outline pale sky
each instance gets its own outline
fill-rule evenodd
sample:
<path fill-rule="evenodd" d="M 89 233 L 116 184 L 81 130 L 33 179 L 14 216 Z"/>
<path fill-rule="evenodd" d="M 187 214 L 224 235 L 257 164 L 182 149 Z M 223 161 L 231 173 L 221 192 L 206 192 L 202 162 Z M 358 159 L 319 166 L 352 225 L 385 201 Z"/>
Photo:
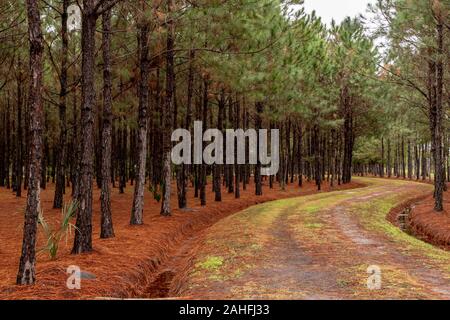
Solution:
<path fill-rule="evenodd" d="M 368 4 L 377 2 L 375 0 L 305 0 L 304 6 L 307 13 L 311 13 L 314 9 L 317 15 L 321 17 L 323 22 L 330 26 L 332 19 L 338 24 L 344 20 L 347 16 L 354 17 L 360 14 L 365 12 Z"/>

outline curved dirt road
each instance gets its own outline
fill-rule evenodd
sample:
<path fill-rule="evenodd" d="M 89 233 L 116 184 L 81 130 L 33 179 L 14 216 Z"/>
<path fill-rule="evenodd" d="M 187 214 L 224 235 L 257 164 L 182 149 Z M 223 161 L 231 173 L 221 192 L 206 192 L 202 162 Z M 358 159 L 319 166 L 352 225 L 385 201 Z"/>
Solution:
<path fill-rule="evenodd" d="M 358 178 L 357 182 L 366 183 L 368 187 L 352 190 L 335 192 L 272 202 L 254 207 L 227 218 L 210 228 L 204 236 L 185 279 L 180 295 L 191 298 L 250 299 L 450 299 L 450 253 L 433 247 L 405 234 L 389 223 L 385 218 L 390 209 L 404 201 L 430 191 L 432 186 L 404 181 Z"/>

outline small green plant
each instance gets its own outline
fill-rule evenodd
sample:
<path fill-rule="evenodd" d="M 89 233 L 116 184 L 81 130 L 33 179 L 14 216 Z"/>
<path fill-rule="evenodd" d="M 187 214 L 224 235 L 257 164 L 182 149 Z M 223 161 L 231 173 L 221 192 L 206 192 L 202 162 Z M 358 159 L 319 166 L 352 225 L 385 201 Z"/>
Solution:
<path fill-rule="evenodd" d="M 150 185 L 149 189 L 152 194 L 153 194 L 153 198 L 158 202 L 160 202 L 161 198 L 161 194 L 158 192 L 158 188 L 152 185 Z M 162 184 L 160 188 L 162 191 Z"/>
<path fill-rule="evenodd" d="M 64 237 L 67 245 L 68 237 L 72 234 L 72 230 L 77 230 L 77 227 L 71 223 L 71 219 L 75 217 L 77 210 L 78 205 L 77 201 L 72 201 L 66 204 L 65 204 L 62 210 L 62 218 L 55 230 L 45 219 L 42 210 L 40 214 L 39 213 L 38 221 L 42 228 L 44 233 L 47 240 L 46 246 L 38 251 L 47 251 L 49 254 L 51 259 L 54 260 L 56 259 L 59 247 L 60 242 Z"/>

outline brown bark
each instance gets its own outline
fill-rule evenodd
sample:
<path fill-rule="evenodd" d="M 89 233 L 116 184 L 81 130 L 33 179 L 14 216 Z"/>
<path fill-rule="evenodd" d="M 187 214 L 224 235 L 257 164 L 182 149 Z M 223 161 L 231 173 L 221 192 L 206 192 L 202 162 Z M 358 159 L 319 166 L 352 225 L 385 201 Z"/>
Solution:
<path fill-rule="evenodd" d="M 119 156 L 119 194 L 123 194 L 126 187 L 126 164 L 127 142 L 127 128 L 126 126 L 123 122 L 120 129 L 118 129 L 119 141 L 119 151 L 120 149 Z"/>
<path fill-rule="evenodd" d="M 137 137 L 137 165 L 135 179 L 135 183 L 133 203 L 130 222 L 131 225 L 139 225 L 143 224 L 143 215 L 144 199 L 145 181 L 147 146 L 148 118 L 149 86 L 149 67 L 150 63 L 148 55 L 149 53 L 149 36 L 150 26 L 147 20 L 140 21 L 139 30 L 139 36 L 138 40 L 139 44 L 140 66 L 139 104 L 139 117 L 138 121 L 139 125 Z"/>
<path fill-rule="evenodd" d="M 258 160 L 256 165 L 255 168 L 255 195 L 260 196 L 263 194 L 262 189 L 261 168 L 261 163 L 259 157 L 259 131 L 262 127 L 262 115 L 264 108 L 264 106 L 262 102 L 257 102 L 256 105 L 255 126 L 258 135 L 257 144 L 258 142 L 257 151 L 257 156 Z"/>
<path fill-rule="evenodd" d="M 201 204 L 202 206 L 206 206 L 206 181 L 207 183 L 206 174 L 207 168 L 205 163 L 200 164 L 200 178 L 199 176 L 200 184 L 200 198 Z M 209 101 L 208 100 L 208 94 L 209 84 L 207 79 L 204 79 L 203 94 L 203 104 L 202 113 L 203 131 L 207 130 L 206 129 L 205 127 L 207 122 L 208 108 Z"/>
<path fill-rule="evenodd" d="M 23 98 L 22 89 L 23 81 L 22 77 L 21 64 L 20 56 L 19 58 L 18 65 L 19 70 L 19 74 L 17 78 L 17 122 L 16 145 L 16 155 L 15 164 L 16 168 L 15 173 L 15 189 L 17 197 L 21 197 L 22 193 L 23 164 L 23 149 L 22 118 Z"/>
<path fill-rule="evenodd" d="M 56 174 L 56 183 L 53 207 L 60 209 L 63 205 L 63 195 L 65 187 L 65 167 L 67 126 L 66 121 L 66 108 L 68 61 L 68 42 L 67 25 L 69 0 L 63 0 L 63 6 L 61 14 L 61 30 L 62 46 L 61 63 L 60 80 L 59 109 L 60 133 L 60 139 L 58 148 L 58 152 Z"/>
<path fill-rule="evenodd" d="M 317 187 L 319 191 L 321 190 L 321 186 L 322 178 L 321 169 L 320 148 L 320 144 L 319 139 L 320 132 L 318 124 L 315 124 L 313 128 L 313 140 L 312 144 L 314 149 L 314 151 L 315 181 Z"/>
<path fill-rule="evenodd" d="M 103 67 L 103 116 L 101 145 L 102 149 L 101 166 L 101 231 L 100 238 L 111 238 L 115 236 L 113 227 L 110 195 L 111 197 L 111 171 L 112 127 L 113 114 L 112 113 L 112 87 L 111 64 L 111 54 L 110 50 L 111 44 L 111 11 L 107 10 L 102 16 L 102 29 Z"/>
<path fill-rule="evenodd" d="M 388 178 L 391 178 L 392 174 L 391 161 L 391 143 L 390 139 L 387 139 L 387 174 Z"/>
<path fill-rule="evenodd" d="M 405 180 L 406 178 L 406 172 L 405 155 L 405 147 L 404 138 L 402 135 L 401 142 L 401 153 L 400 151 L 401 161 L 402 175 Z"/>
<path fill-rule="evenodd" d="M 443 52 L 443 27 L 441 14 L 439 12 L 436 17 L 437 18 L 436 31 L 436 40 L 437 48 L 429 48 L 428 52 L 430 56 L 428 63 L 428 83 L 429 117 L 431 137 L 431 150 L 434 162 L 434 175 L 435 193 L 434 191 L 435 203 L 434 210 L 438 212 L 443 212 L 443 201 L 444 181 L 443 176 L 442 143 L 442 122 L 443 112 L 442 108 L 443 102 L 443 81 L 444 71 L 442 58 Z M 439 57 L 436 60 L 435 56 Z"/>
<path fill-rule="evenodd" d="M 161 68 L 157 67 L 156 72 L 156 81 L 155 104 L 155 117 L 151 120 L 153 120 L 153 131 L 152 136 L 154 141 L 162 141 L 162 115 L 163 113 L 161 101 L 160 69 Z M 151 183 L 155 191 L 159 187 L 161 183 L 162 161 L 162 156 L 161 143 L 153 143 L 151 152 L 152 156 L 152 179 Z"/>
<path fill-rule="evenodd" d="M 167 0 L 167 11 L 169 18 L 167 22 L 167 43 L 166 47 L 167 51 L 166 58 L 166 94 L 165 109 L 163 113 L 163 123 L 164 127 L 163 144 L 163 191 L 161 209 L 161 215 L 166 216 L 171 215 L 170 197 L 171 199 L 171 138 L 173 119 L 172 121 L 173 101 L 175 72 L 174 67 L 174 23 L 172 15 L 171 17 L 173 2 L 173 0 Z"/>
<path fill-rule="evenodd" d="M 72 128 L 72 136 L 71 136 L 73 152 L 71 162 L 71 171 L 72 191 L 72 195 L 73 199 L 78 199 L 79 189 L 79 175 L 80 163 L 79 159 L 80 147 L 78 141 L 78 126 L 79 122 L 78 115 L 78 108 L 77 103 L 78 105 L 77 96 L 77 86 L 73 90 L 72 115 L 73 113 Z"/>
<path fill-rule="evenodd" d="M 443 205 L 443 196 L 445 180 L 444 181 L 443 150 L 442 146 L 443 138 L 442 140 L 443 104 L 443 90 L 444 68 L 442 58 L 443 60 L 443 24 L 441 14 L 443 13 L 438 13 L 438 21 L 436 30 L 437 36 L 437 50 L 438 58 L 436 64 L 436 87 L 435 92 L 436 96 L 435 101 L 435 126 L 434 130 L 435 140 L 435 202 L 434 211 L 441 212 L 444 210 Z"/>
<path fill-rule="evenodd" d="M 30 77 L 28 101 L 30 116 L 30 132 L 31 136 L 30 153 L 30 175 L 24 226 L 22 250 L 17 277 L 17 284 L 24 285 L 35 283 L 36 243 L 37 222 L 40 209 L 40 177 L 42 150 L 42 131 L 43 111 L 41 94 L 42 86 L 42 77 L 43 65 L 42 61 L 43 53 L 43 39 L 38 1 L 32 0 L 27 0 L 28 29 L 30 48 Z"/>
<path fill-rule="evenodd" d="M 194 76 L 194 69 L 193 65 L 195 56 L 195 53 L 192 49 L 189 53 L 189 67 L 188 76 L 187 93 L 187 97 L 186 116 L 184 128 L 190 130 L 192 115 L 192 100 L 193 96 Z M 178 201 L 179 208 L 182 209 L 187 207 L 187 177 L 190 166 L 186 164 L 182 164 L 181 169 L 179 180 Z"/>
<path fill-rule="evenodd" d="M 235 146 L 235 184 L 234 191 L 235 197 L 236 199 L 240 198 L 240 170 L 241 168 L 237 161 L 237 146 Z M 236 102 L 235 113 L 235 121 L 234 125 L 235 129 L 238 129 L 240 125 L 240 101 L 238 98 Z"/>
<path fill-rule="evenodd" d="M 422 144 L 421 147 L 422 168 L 421 169 L 422 175 L 421 173 L 422 179 L 422 180 L 426 180 L 427 174 L 427 159 L 426 155 L 427 151 L 427 148 L 426 144 Z"/>
<path fill-rule="evenodd" d="M 97 14 L 95 11 L 95 0 L 83 0 L 81 45 L 82 43 L 82 96 L 81 121 L 81 136 L 79 193 L 78 197 L 79 205 L 76 223 L 77 230 L 75 234 L 74 243 L 72 251 L 73 254 L 80 254 L 92 251 L 92 208 L 94 161 L 94 110 L 96 97 L 94 77 L 95 65 L 95 37 Z"/>
<path fill-rule="evenodd" d="M 351 103 L 351 98 L 349 95 L 349 90 L 347 86 L 343 86 L 345 87 L 341 90 L 341 107 L 343 111 L 344 115 L 344 120 L 343 133 L 344 137 L 343 154 L 342 183 L 346 184 L 351 182 L 352 169 L 353 147 L 354 143 L 353 120 L 353 115 Z"/>
<path fill-rule="evenodd" d="M 213 181 L 215 196 L 215 201 L 217 202 L 221 202 L 222 200 L 221 189 L 221 172 L 222 166 L 218 164 L 214 164 L 214 174 Z M 218 109 L 219 107 L 218 114 L 217 128 L 220 132 L 221 131 L 223 130 L 223 126 L 225 107 L 225 95 L 223 90 L 222 89 L 218 103 Z"/>
<path fill-rule="evenodd" d="M 234 194 L 234 167 L 233 165 L 229 165 L 225 165 L 226 169 L 227 181 L 228 193 L 230 194 Z M 234 109 L 235 103 L 233 100 L 232 95 L 230 95 L 228 101 L 228 121 L 225 128 L 229 128 L 233 126 L 234 122 Z M 224 155 L 224 160 L 226 157 L 224 153 Z"/>
<path fill-rule="evenodd" d="M 407 145 L 407 164 L 408 172 L 407 177 L 408 175 L 408 179 L 412 179 L 413 175 L 413 166 L 411 150 L 411 144 L 410 140 L 408 140 Z"/>
<path fill-rule="evenodd" d="M 338 155 L 337 148 L 338 145 L 337 140 L 337 133 L 335 129 L 332 129 L 331 134 L 331 144 L 332 142 L 331 149 L 331 153 L 330 175 L 331 173 L 330 186 L 334 187 L 336 179 L 337 163 L 338 162 L 337 155 Z"/>
<path fill-rule="evenodd" d="M 5 185 L 9 190 L 11 187 L 10 176 L 11 146 L 11 133 L 10 112 L 10 107 L 11 109 L 9 95 L 8 93 L 7 100 L 6 122 L 5 129 L 5 141 L 6 139 L 5 148 L 5 153 L 6 157 L 5 164 Z"/>
<path fill-rule="evenodd" d="M 420 165 L 420 161 L 419 146 L 417 142 L 416 140 L 414 148 L 415 158 L 415 174 L 416 180 L 419 180 L 420 178 L 420 169 L 421 169 Z"/>

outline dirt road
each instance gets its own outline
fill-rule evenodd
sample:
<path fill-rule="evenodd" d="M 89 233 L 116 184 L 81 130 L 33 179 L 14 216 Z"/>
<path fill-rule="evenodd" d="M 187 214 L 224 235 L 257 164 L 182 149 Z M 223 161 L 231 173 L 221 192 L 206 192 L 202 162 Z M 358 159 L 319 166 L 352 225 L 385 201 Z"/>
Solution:
<path fill-rule="evenodd" d="M 367 184 L 365 188 L 321 194 L 273 202 L 253 207 L 223 220 L 209 229 L 205 234 L 190 265 L 185 271 L 179 295 L 192 298 L 271 299 L 450 299 L 450 253 L 422 242 L 402 232 L 386 220 L 386 216 L 391 209 L 404 201 L 431 191 L 431 186 L 411 182 L 360 178 L 355 181 Z"/>

